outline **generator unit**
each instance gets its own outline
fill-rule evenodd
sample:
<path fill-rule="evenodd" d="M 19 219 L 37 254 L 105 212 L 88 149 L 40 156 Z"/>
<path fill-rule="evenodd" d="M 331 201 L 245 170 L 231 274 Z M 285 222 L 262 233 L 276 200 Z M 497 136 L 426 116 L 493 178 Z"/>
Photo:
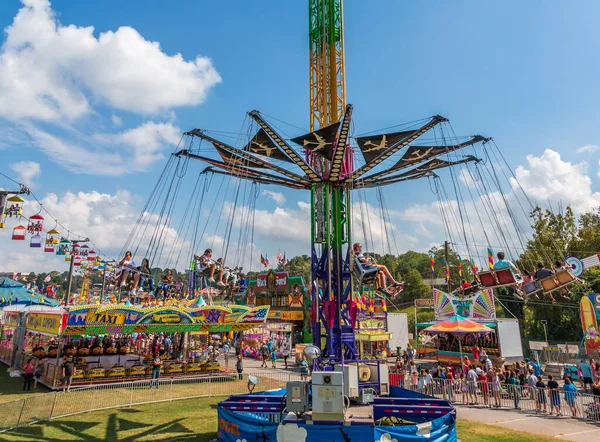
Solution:
<path fill-rule="evenodd" d="M 310 408 L 309 403 L 309 395 L 308 382 L 304 381 L 291 381 L 286 383 L 286 405 L 287 411 L 300 415 L 308 412 Z"/>
<path fill-rule="evenodd" d="M 337 371 L 331 372 L 312 372 L 312 415 L 313 421 L 343 421 L 345 416 L 344 407 L 343 372 Z"/>

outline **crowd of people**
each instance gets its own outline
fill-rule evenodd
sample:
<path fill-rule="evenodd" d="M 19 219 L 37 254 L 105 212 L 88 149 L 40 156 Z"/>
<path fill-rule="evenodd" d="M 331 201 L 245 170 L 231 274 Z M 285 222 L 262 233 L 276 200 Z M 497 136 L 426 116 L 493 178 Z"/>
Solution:
<path fill-rule="evenodd" d="M 521 400 L 530 399 L 535 401 L 536 413 L 549 413 L 561 416 L 563 412 L 562 399 L 573 416 L 577 416 L 579 408 L 577 397 L 581 391 L 592 394 L 595 406 L 600 411 L 600 365 L 593 360 L 582 360 L 578 367 L 577 377 L 581 390 L 577 388 L 576 382 L 571 373 L 565 373 L 562 379 L 556 379 L 551 375 L 544 375 L 542 366 L 536 359 L 526 360 L 500 368 L 494 366 L 489 356 L 475 346 L 470 360 L 469 356 L 464 356 L 461 364 L 443 364 L 439 362 L 431 368 L 419 368 L 414 360 L 412 348 L 407 349 L 397 358 L 390 372 L 400 375 L 400 383 L 405 387 L 427 394 L 442 395 L 444 399 L 470 405 L 479 405 L 481 399 L 483 407 L 498 408 L 502 406 L 501 398 L 510 398 L 515 409 L 521 409 Z"/>

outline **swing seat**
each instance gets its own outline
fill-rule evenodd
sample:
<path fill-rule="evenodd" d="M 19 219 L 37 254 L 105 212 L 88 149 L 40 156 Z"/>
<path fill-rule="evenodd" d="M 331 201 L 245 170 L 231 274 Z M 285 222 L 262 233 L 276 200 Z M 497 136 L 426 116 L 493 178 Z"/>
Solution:
<path fill-rule="evenodd" d="M 565 269 L 557 272 L 553 275 L 542 279 L 539 282 L 544 291 L 544 294 L 547 294 L 551 292 L 565 287 L 570 285 L 575 282 L 580 280 L 574 276 L 569 269 Z"/>
<path fill-rule="evenodd" d="M 542 288 L 538 282 L 536 281 L 530 281 L 529 283 L 525 284 L 523 288 L 524 292 L 527 297 L 533 295 L 542 290 Z"/>
<path fill-rule="evenodd" d="M 372 285 L 375 283 L 377 274 L 379 270 L 377 266 L 371 265 L 371 267 L 365 267 L 365 263 L 362 263 L 358 257 L 354 257 L 355 264 L 352 270 L 353 275 L 355 278 L 358 285 Z"/>
<path fill-rule="evenodd" d="M 511 270 L 507 268 L 508 269 L 502 269 L 495 271 L 496 275 L 498 281 L 500 286 L 517 285 L 517 281 L 514 274 L 513 274 Z"/>
<path fill-rule="evenodd" d="M 485 271 L 483 272 L 479 272 L 478 275 L 480 281 L 483 286 L 487 288 L 493 287 L 498 285 L 497 279 L 494 272 L 492 271 Z"/>

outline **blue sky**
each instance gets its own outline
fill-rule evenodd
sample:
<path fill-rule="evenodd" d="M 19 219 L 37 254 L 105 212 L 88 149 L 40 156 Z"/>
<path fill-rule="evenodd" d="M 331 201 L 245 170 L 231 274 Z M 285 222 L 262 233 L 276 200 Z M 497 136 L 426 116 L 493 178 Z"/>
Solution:
<path fill-rule="evenodd" d="M 12 34 L 17 44 L 7 43 L 11 32 L 4 34 L 0 70 L 0 96 L 22 84 L 39 84 L 31 70 L 48 71 L 45 80 L 59 77 L 49 84 L 65 86 L 70 99 L 53 118 L 41 117 L 35 110 L 36 97 L 15 95 L 0 101 L 0 131 L 4 134 L 0 152 L 4 164 L 13 165 L 24 161 L 40 163 L 28 176 L 25 165 L 5 168 L 12 177 L 29 176 L 38 197 L 56 193 L 55 215 L 65 224 L 86 234 L 113 238 L 95 240 L 115 254 L 132 218 L 139 212 L 180 132 L 194 127 L 235 132 L 241 129 L 246 111 L 256 109 L 302 128 L 308 128 L 308 72 L 307 2 L 203 2 L 123 1 L 110 0 L 79 2 L 56 0 L 45 10 L 43 0 L 26 0 L 36 13 L 23 15 L 24 23 L 14 23 Z M 600 62 L 595 56 L 600 40 L 595 21 L 600 9 L 598 1 L 580 1 L 575 9 L 560 1 L 450 2 L 354 1 L 344 3 L 347 92 L 349 102 L 353 104 L 356 133 L 371 131 L 440 113 L 450 119 L 457 135 L 481 134 L 494 137 L 513 169 L 522 164 L 531 174 L 523 176 L 529 189 L 546 199 L 572 203 L 584 210 L 598 202 L 598 117 Z M 152 64 L 137 73 L 143 86 L 125 98 L 106 89 L 131 89 L 112 78 L 109 88 L 97 73 L 105 67 L 99 59 L 111 63 L 108 75 L 137 57 L 146 58 L 135 48 L 148 49 L 150 41 L 160 43 L 156 58 L 181 54 L 181 63 L 167 67 L 183 77 L 172 76 L 173 82 L 155 80 Z M 398 233 L 414 237 L 403 248 L 422 249 L 444 240 L 443 232 L 431 226 L 432 235 L 420 237 L 414 219 L 401 215 L 405 210 L 435 202 L 426 182 L 416 182 L 385 190 L 389 207 L 400 214 L 393 224 Z M 120 51 L 115 46 L 93 51 L 80 42 L 86 26 L 94 26 L 93 38 L 131 26 L 139 35 L 128 48 L 134 51 L 128 56 L 112 56 L 108 51 Z M 28 21 L 41 19 L 57 22 L 62 36 L 50 49 L 57 52 L 29 57 L 26 46 L 44 43 L 45 26 L 35 35 L 22 35 Z M 309 251 L 294 239 L 295 231 L 273 238 L 258 231 L 257 248 L 273 255 L 279 246 L 292 254 Z M 284 204 L 262 196 L 257 207 L 267 215 L 280 207 L 295 217 L 303 216 L 296 202 L 309 200 L 306 194 L 283 191 Z M 186 69 L 198 56 L 210 58 L 212 79 L 203 79 L 204 91 L 185 86 Z M 48 259 L 33 259 L 11 243 L 12 258 L 0 260 L 2 271 L 12 266 L 50 266 Z M 125 138 L 122 134 L 150 123 L 161 127 L 148 135 L 156 146 L 149 152 L 140 146 L 147 138 Z M 9 27 L 24 4 L 16 0 L 0 2 L 0 26 Z M 577 175 L 573 196 L 568 190 L 556 195 L 552 172 L 560 168 L 559 178 Z M 96 209 L 107 224 L 120 222 L 115 213 L 128 214 L 120 229 L 103 230 L 94 219 Z M 10 73 L 10 62 L 16 57 L 27 62 L 18 83 Z M 121 155 L 123 167 L 99 167 L 104 155 Z M 58 150 L 56 143 L 68 144 L 89 161 L 75 162 L 68 148 Z M 70 203 L 63 199 L 66 191 L 85 194 Z M 68 37 L 63 27 L 71 25 L 82 33 Z M 547 148 L 560 156 L 543 156 Z M 527 154 L 542 160 L 528 163 Z M 15 102 L 24 107 L 15 115 Z M 90 198 L 93 192 L 106 196 Z"/>

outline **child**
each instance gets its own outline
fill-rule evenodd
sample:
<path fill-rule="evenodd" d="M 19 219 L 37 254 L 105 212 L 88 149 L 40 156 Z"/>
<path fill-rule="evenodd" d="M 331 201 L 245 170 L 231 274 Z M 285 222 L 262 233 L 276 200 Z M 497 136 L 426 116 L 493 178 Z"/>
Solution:
<path fill-rule="evenodd" d="M 276 368 L 277 353 L 275 349 L 273 349 L 271 354 L 272 362 L 272 368 Z"/>
<path fill-rule="evenodd" d="M 304 354 L 303 353 L 300 363 L 301 380 L 306 380 L 308 376 L 308 363 Z"/>
<path fill-rule="evenodd" d="M 467 397 L 468 391 L 468 387 L 466 377 L 464 373 L 464 372 L 460 374 L 459 384 L 460 386 L 460 390 L 462 393 L 463 404 L 467 404 L 468 402 L 468 395 Z"/>

